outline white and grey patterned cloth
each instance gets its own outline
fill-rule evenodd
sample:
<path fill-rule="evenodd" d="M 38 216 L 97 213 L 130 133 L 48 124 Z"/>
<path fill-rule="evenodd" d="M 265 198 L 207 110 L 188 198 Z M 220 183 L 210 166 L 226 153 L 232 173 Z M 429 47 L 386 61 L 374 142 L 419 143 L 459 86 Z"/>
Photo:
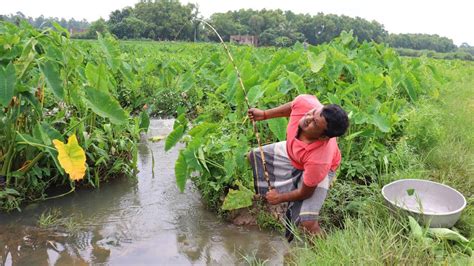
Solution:
<path fill-rule="evenodd" d="M 293 167 L 288 156 L 286 148 L 286 141 L 270 144 L 262 147 L 264 153 L 266 165 L 269 176 L 271 186 L 281 193 L 288 192 L 297 189 L 302 186 L 303 178 L 303 171 Z M 286 224 L 289 225 L 290 223 L 296 225 L 303 221 L 318 220 L 320 211 L 329 189 L 330 184 L 335 176 L 335 172 L 330 171 L 328 174 L 317 186 L 311 197 L 301 201 L 290 202 L 286 214 Z M 257 148 L 250 152 L 250 162 L 253 170 L 254 180 L 254 185 L 256 193 L 264 196 L 268 190 L 268 184 L 265 179 L 260 152 L 261 151 Z M 286 235 L 289 241 L 294 238 L 288 225 Z"/>

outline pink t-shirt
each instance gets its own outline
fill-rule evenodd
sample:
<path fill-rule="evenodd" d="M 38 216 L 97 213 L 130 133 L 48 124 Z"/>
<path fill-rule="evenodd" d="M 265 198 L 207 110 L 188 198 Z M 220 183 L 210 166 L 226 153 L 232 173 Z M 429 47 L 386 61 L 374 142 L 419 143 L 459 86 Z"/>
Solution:
<path fill-rule="evenodd" d="M 291 162 L 294 167 L 300 170 L 304 170 L 303 177 L 303 181 L 305 185 L 312 187 L 316 186 L 326 177 L 330 170 L 335 171 L 339 165 L 341 160 L 341 155 L 338 147 L 336 138 L 334 137 L 327 140 L 319 140 L 309 144 L 303 142 L 296 138 L 300 119 L 309 111 L 316 107 L 323 107 L 323 106 L 314 95 L 300 95 L 292 101 L 290 120 L 287 129 L 287 151 Z"/>

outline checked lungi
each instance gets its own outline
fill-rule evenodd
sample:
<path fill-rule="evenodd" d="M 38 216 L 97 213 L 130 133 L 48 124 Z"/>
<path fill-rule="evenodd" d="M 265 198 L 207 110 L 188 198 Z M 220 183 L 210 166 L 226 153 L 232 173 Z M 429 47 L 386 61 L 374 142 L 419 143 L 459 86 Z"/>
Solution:
<path fill-rule="evenodd" d="M 303 171 L 293 167 L 288 156 L 286 148 L 286 141 L 275 143 L 263 146 L 263 150 L 267 169 L 269 176 L 271 186 L 281 193 L 292 191 L 301 187 L 303 180 Z M 290 202 L 287 209 L 285 222 L 286 232 L 286 237 L 290 242 L 293 238 L 291 225 L 297 225 L 303 221 L 318 220 L 320 211 L 327 194 L 331 182 L 336 175 L 331 170 L 328 174 L 317 186 L 311 197 L 301 201 Z M 257 148 L 250 152 L 250 162 L 253 170 L 254 180 L 254 185 L 256 193 L 263 196 L 268 192 L 268 185 L 264 174 L 261 157 L 260 150 Z"/>

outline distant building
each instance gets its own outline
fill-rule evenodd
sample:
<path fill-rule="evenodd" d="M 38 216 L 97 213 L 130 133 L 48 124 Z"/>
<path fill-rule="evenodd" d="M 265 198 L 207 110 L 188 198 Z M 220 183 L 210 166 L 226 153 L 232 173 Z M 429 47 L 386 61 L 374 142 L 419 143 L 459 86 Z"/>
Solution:
<path fill-rule="evenodd" d="M 231 35 L 230 38 L 230 42 L 234 42 L 239 44 L 243 44 L 255 46 L 258 46 L 258 37 L 253 35 Z"/>
<path fill-rule="evenodd" d="M 87 31 L 87 29 L 74 28 L 70 28 L 69 31 L 70 35 L 73 35 L 83 33 Z"/>

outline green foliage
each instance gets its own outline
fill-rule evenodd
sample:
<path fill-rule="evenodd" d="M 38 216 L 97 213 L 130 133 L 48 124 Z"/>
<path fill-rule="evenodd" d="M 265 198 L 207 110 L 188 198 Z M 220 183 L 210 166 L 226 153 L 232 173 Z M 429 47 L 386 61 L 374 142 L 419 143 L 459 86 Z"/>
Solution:
<path fill-rule="evenodd" d="M 48 61 L 41 65 L 40 64 L 40 68 L 43 73 L 45 77 L 45 79 L 49 87 L 53 92 L 56 97 L 60 100 L 64 100 L 64 89 L 62 83 L 61 78 L 56 65 L 52 62 Z"/>
<path fill-rule="evenodd" d="M 437 238 L 446 240 L 450 240 L 461 243 L 466 243 L 470 241 L 457 232 L 454 231 L 446 228 L 431 228 L 427 230 L 429 234 Z"/>
<path fill-rule="evenodd" d="M 269 128 L 274 135 L 275 135 L 278 140 L 278 141 L 282 141 L 286 140 L 286 130 L 288 122 L 286 118 L 278 118 L 276 119 L 272 119 L 267 121 Z"/>
<path fill-rule="evenodd" d="M 140 113 L 139 128 L 139 129 L 145 131 L 143 132 L 147 132 L 149 128 L 150 124 L 150 120 L 149 115 L 145 112 L 144 111 Z"/>
<path fill-rule="evenodd" d="M 387 38 L 387 43 L 394 47 L 398 48 L 402 47 L 405 48 L 409 48 L 417 50 L 423 50 L 421 49 L 432 50 L 438 52 L 451 52 L 458 48 L 454 44 L 452 40 L 445 37 L 441 37 L 437 35 L 423 34 L 390 34 L 389 38 Z"/>
<path fill-rule="evenodd" d="M 437 87 L 443 80 L 438 73 L 437 78 L 430 78 L 437 68 L 427 59 L 401 60 L 395 51 L 382 44 L 358 42 L 351 32 L 345 32 L 333 42 L 306 50 L 301 46 L 296 45 L 291 49 L 276 50 L 263 48 L 230 47 L 240 71 L 250 104 L 263 109 L 271 108 L 290 101 L 300 93 L 314 94 L 324 103 L 334 103 L 342 105 L 350 114 L 351 126 L 346 138 L 341 138 L 339 144 L 343 153 L 344 163 L 339 174 L 343 179 L 373 182 L 381 172 L 388 171 L 401 163 L 400 158 L 392 155 L 402 134 L 407 112 L 421 99 L 436 96 Z M 244 156 L 255 143 L 255 136 L 245 117 L 247 109 L 243 92 L 233 68 L 221 47 L 205 44 L 125 43 L 122 58 L 128 58 L 131 71 L 141 78 L 118 89 L 116 93 L 120 96 L 121 102 L 138 113 L 143 105 L 149 105 L 152 113 L 161 113 L 175 114 L 178 107 L 185 107 L 191 130 L 186 129 L 187 123 L 177 122 L 172 133 L 168 136 L 165 147 L 167 151 L 181 140 L 187 145 L 182 156 L 188 170 L 179 172 L 196 175 L 193 179 L 210 205 L 216 207 L 221 206 L 224 194 L 239 180 L 249 188 L 252 178 Z M 286 120 L 280 119 L 258 124 L 264 144 L 285 139 Z M 169 61 L 169 53 L 180 54 Z M 214 125 L 210 130 L 204 130 L 204 125 Z"/>
<path fill-rule="evenodd" d="M 5 188 L 5 189 L 0 191 L 0 208 L 7 210 L 19 209 L 20 199 L 20 193 L 14 189 L 9 188 Z"/>
<path fill-rule="evenodd" d="M 73 38 L 75 33 L 79 31 L 83 31 L 87 29 L 90 25 L 88 21 L 84 19 L 80 21 L 78 21 L 73 18 L 67 20 L 63 18 L 60 19 L 56 17 L 46 17 L 42 15 L 36 18 L 26 17 L 22 12 L 17 12 L 16 14 L 2 15 L 0 16 L 0 20 L 7 21 L 13 23 L 18 23 L 23 20 L 25 20 L 34 27 L 38 29 L 54 28 L 53 24 L 57 24 L 61 27 L 65 29 L 71 29 L 73 32 Z"/>
<path fill-rule="evenodd" d="M 275 230 L 282 233 L 286 230 L 283 224 L 276 218 L 268 212 L 264 211 L 259 211 L 257 214 L 257 225 L 262 229 L 268 229 Z"/>
<path fill-rule="evenodd" d="M 61 217 L 61 213 L 59 209 L 52 209 L 46 212 L 43 212 L 40 216 L 38 220 L 38 225 L 43 228 L 53 227 L 58 225 L 60 221 Z"/>
<path fill-rule="evenodd" d="M 182 5 L 179 1 L 173 0 L 158 0 L 156 1 L 142 1 L 136 4 L 133 8 L 127 7 L 121 10 L 117 10 L 111 13 L 110 18 L 107 24 L 113 34 L 122 39 L 135 38 L 147 38 L 157 40 L 192 40 L 196 24 L 192 23 L 191 19 L 197 15 L 197 7 L 193 4 Z"/>
<path fill-rule="evenodd" d="M 82 38 L 93 39 L 97 38 L 97 33 L 99 33 L 103 34 L 109 31 L 105 20 L 101 18 L 91 23 L 90 26 L 85 33 L 77 36 L 77 37 Z"/>
<path fill-rule="evenodd" d="M 128 119 L 128 114 L 122 108 L 118 102 L 106 91 L 101 90 L 93 88 L 85 88 L 85 99 L 89 107 L 97 114 L 102 117 L 110 119 L 111 122 L 115 124 L 122 124 L 127 123 Z"/>
<path fill-rule="evenodd" d="M 6 107 L 10 102 L 14 94 L 14 92 L 16 77 L 14 65 L 11 63 L 9 63 L 6 68 L 0 67 L 0 105 Z"/>
<path fill-rule="evenodd" d="M 308 59 L 310 64 L 311 70 L 314 73 L 318 73 L 324 65 L 326 61 L 326 53 L 323 52 L 316 56 L 314 53 L 310 52 L 308 52 Z"/>
<path fill-rule="evenodd" d="M 68 32 L 58 24 L 52 23 L 54 28 L 39 32 L 26 23 L 16 26 L 6 22 L 0 22 L 0 31 L 3 35 L 0 39 L 0 74 L 1 78 L 0 111 L 0 175 L 6 177 L 0 208 L 8 210 L 19 207 L 20 202 L 40 199 L 45 197 L 45 192 L 49 187 L 67 185 L 71 184 L 58 162 L 56 149 L 51 141 L 57 139 L 64 142 L 64 136 L 69 136 L 75 133 L 79 144 L 86 152 L 86 178 L 76 185 L 89 185 L 98 187 L 101 181 L 118 176 L 133 176 L 136 168 L 136 147 L 134 143 L 138 138 L 140 129 L 137 120 L 131 120 L 115 98 L 117 83 L 123 80 L 120 70 L 122 66 L 119 48 L 109 36 L 101 39 L 105 52 L 73 42 L 68 38 Z M 114 126 L 109 122 L 121 125 Z"/>
<path fill-rule="evenodd" d="M 184 126 L 182 125 L 180 125 L 176 128 L 167 136 L 165 144 L 165 151 L 167 151 L 177 144 L 177 143 L 181 138 L 184 134 Z"/>
<path fill-rule="evenodd" d="M 464 50 L 466 49 L 459 48 L 454 51 L 450 52 L 436 52 L 432 50 L 422 49 L 416 49 L 418 50 L 407 48 L 396 48 L 396 50 L 401 56 L 418 57 L 426 57 L 438 59 L 442 59 L 453 60 L 457 59 L 469 61 L 474 61 L 474 55 L 469 51 Z"/>
<path fill-rule="evenodd" d="M 353 18 L 345 16 L 331 15 L 333 14 L 326 15 L 322 13 L 312 16 L 305 14 L 296 14 L 290 11 L 274 10 L 262 10 L 242 9 L 237 11 L 231 11 L 224 13 L 216 13 L 211 15 L 211 23 L 223 37 L 225 41 L 229 40 L 230 35 L 257 35 L 259 38 L 259 45 L 271 45 L 283 47 L 289 47 L 298 42 L 306 41 L 311 44 L 316 45 L 329 42 L 341 34 L 341 32 L 353 30 L 355 35 L 359 40 L 364 41 L 374 40 L 380 42 L 386 39 L 388 35 L 382 25 L 374 21 L 370 22 L 361 18 Z M 208 29 L 203 29 L 210 40 L 218 41 L 217 36 L 213 35 Z"/>
<path fill-rule="evenodd" d="M 74 215 L 67 217 L 63 217 L 63 215 L 59 209 L 52 208 L 54 209 L 49 209 L 43 212 L 38 219 L 38 226 L 42 228 L 56 228 L 61 227 L 67 230 L 67 232 L 74 232 L 79 229 L 78 220 L 82 217 Z"/>
<path fill-rule="evenodd" d="M 180 152 L 175 166 L 175 173 L 177 185 L 181 192 L 185 191 L 184 190 L 188 174 L 188 167 L 183 152 Z"/>
<path fill-rule="evenodd" d="M 250 190 L 238 182 L 237 183 L 237 184 L 239 188 L 238 190 L 230 189 L 225 199 L 221 208 L 223 210 L 232 210 L 251 206 L 252 204 L 252 199 L 254 194 L 255 193 Z"/>

